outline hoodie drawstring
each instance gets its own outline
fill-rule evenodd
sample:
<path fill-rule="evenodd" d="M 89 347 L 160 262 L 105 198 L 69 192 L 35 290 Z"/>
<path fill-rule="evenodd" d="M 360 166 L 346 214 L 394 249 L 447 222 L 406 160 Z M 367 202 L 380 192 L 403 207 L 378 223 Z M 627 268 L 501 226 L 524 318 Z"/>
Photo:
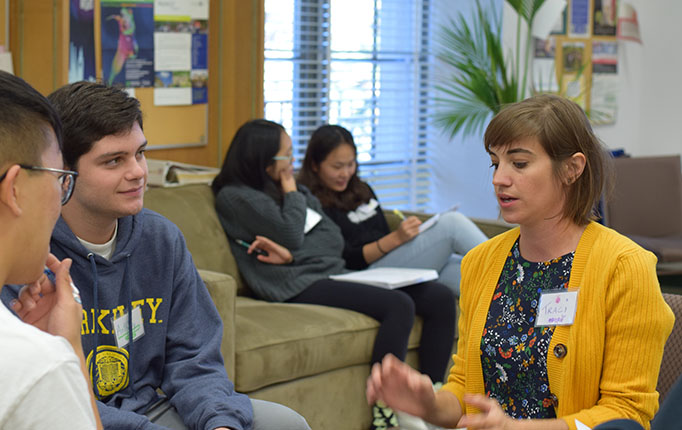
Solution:
<path fill-rule="evenodd" d="M 131 285 L 129 279 L 129 273 L 128 268 L 129 264 L 130 254 L 126 254 L 122 289 L 123 287 L 127 292 L 127 306 L 129 306 L 128 317 L 128 339 L 129 337 L 128 348 L 128 384 L 133 398 L 136 398 L 136 393 L 132 386 L 132 371 L 134 335 L 132 327 L 132 317 L 133 313 Z"/>
<path fill-rule="evenodd" d="M 95 374 L 93 368 L 97 362 L 98 346 L 99 346 L 98 335 L 99 334 L 97 321 L 94 322 L 94 353 L 92 359 L 89 364 L 88 369 L 91 378 L 93 382 L 93 389 L 97 398 L 101 398 L 98 388 L 97 382 L 94 377 Z M 93 307 L 96 315 L 99 309 L 98 302 L 98 276 L 94 253 L 90 252 L 87 257 L 91 264 L 91 270 L 93 278 Z"/>

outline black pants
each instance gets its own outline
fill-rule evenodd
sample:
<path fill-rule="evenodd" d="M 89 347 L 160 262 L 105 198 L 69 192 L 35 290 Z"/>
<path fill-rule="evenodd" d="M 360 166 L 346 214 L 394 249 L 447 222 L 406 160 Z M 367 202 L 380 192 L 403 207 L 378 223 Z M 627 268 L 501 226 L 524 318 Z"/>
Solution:
<path fill-rule="evenodd" d="M 632 420 L 626 419 L 620 419 L 616 420 L 613 420 L 606 422 L 594 427 L 594 430 L 643 430 L 643 427 L 638 423 Z"/>
<path fill-rule="evenodd" d="M 300 294 L 292 298 L 287 302 L 314 304 L 343 308 L 362 313 L 379 321 L 380 326 L 375 342 L 372 357 L 372 363 L 379 362 L 389 352 L 404 361 L 407 352 L 408 338 L 414 322 L 415 314 L 423 318 L 423 327 L 419 351 L 419 359 L 420 371 L 429 376 L 433 382 L 439 382 L 443 380 L 454 340 L 455 320 L 455 297 L 450 289 L 438 282 L 427 282 L 392 290 L 361 284 L 324 279 L 315 282 Z"/>

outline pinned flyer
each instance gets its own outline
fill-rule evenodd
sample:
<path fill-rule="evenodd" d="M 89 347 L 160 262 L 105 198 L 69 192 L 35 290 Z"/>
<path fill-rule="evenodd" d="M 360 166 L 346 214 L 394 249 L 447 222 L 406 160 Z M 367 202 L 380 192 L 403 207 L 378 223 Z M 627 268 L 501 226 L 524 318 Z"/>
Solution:
<path fill-rule="evenodd" d="M 619 6 L 617 29 L 617 38 L 623 40 L 628 40 L 642 43 L 640 33 L 636 10 L 630 4 L 621 2 Z"/>

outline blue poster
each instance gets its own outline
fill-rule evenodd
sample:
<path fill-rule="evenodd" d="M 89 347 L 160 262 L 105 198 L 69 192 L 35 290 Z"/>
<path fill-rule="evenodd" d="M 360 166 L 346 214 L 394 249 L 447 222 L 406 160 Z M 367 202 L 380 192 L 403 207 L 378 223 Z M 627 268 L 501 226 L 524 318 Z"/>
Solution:
<path fill-rule="evenodd" d="M 79 0 L 71 0 L 70 3 L 69 65 L 69 71 L 68 82 L 71 83 L 83 80 L 94 81 L 96 76 L 95 65 L 94 17 L 94 2 L 83 1 Z"/>
<path fill-rule="evenodd" d="M 108 84 L 118 84 L 127 87 L 153 87 L 154 75 L 153 61 L 154 57 L 154 41 L 153 37 L 154 27 L 153 0 L 126 1 L 102 0 L 101 5 L 102 64 L 104 81 Z"/>
<path fill-rule="evenodd" d="M 572 0 L 571 4 L 570 23 L 570 35 L 574 37 L 589 37 L 590 30 L 589 26 L 591 9 L 590 11 L 590 0 Z"/>

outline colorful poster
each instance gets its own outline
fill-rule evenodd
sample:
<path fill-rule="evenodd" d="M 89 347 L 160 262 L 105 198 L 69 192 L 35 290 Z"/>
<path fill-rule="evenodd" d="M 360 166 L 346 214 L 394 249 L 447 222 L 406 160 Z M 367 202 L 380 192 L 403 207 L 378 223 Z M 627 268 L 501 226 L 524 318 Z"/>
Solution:
<path fill-rule="evenodd" d="M 559 89 L 556 77 L 555 63 L 556 47 L 556 40 L 552 36 L 546 39 L 534 38 L 534 58 L 532 64 L 532 72 L 533 91 L 540 93 L 557 93 Z"/>
<path fill-rule="evenodd" d="M 153 0 L 101 0 L 102 67 L 104 79 L 107 84 L 117 84 L 129 87 L 152 87 L 154 80 L 154 40 L 153 36 L 154 28 Z"/>
<path fill-rule="evenodd" d="M 208 57 L 208 0 L 155 0 L 155 15 L 154 52 L 156 77 L 155 81 L 154 100 L 155 105 L 182 105 L 207 103 Z"/>
<path fill-rule="evenodd" d="M 69 69 L 68 82 L 71 83 L 83 80 L 94 81 L 96 76 L 95 63 L 94 11 L 94 0 L 70 0 L 69 41 Z"/>
<path fill-rule="evenodd" d="M 617 9 L 616 0 L 594 0 L 593 17 L 593 35 L 608 36 L 615 36 L 616 32 L 617 16 L 616 18 Z"/>
<path fill-rule="evenodd" d="M 574 101 L 584 108 L 586 100 L 585 95 L 587 84 L 585 76 L 585 42 L 564 42 L 562 45 L 562 93 L 567 97 Z"/>
<path fill-rule="evenodd" d="M 590 0 L 571 0 L 569 34 L 572 37 L 589 37 L 590 30 L 589 26 L 590 18 Z"/>
<path fill-rule="evenodd" d="M 592 74 L 591 97 L 591 117 L 593 122 L 597 124 L 607 124 L 615 122 L 617 110 L 618 78 L 617 73 L 618 69 L 617 64 L 618 46 L 616 41 L 594 41 L 592 44 Z"/>
<path fill-rule="evenodd" d="M 637 14 L 634 8 L 630 4 L 619 2 L 619 7 L 617 27 L 617 39 L 636 41 L 634 42 L 642 43 L 640 35 Z"/>

